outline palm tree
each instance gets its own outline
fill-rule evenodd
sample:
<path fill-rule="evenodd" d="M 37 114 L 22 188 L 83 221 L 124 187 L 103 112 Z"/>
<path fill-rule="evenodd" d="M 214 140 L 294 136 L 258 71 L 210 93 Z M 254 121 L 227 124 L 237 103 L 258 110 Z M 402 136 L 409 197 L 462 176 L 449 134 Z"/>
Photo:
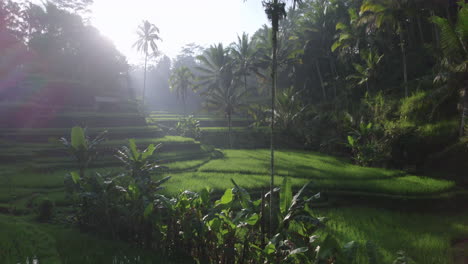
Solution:
<path fill-rule="evenodd" d="M 372 50 L 365 50 L 365 49 L 361 51 L 361 58 L 364 62 L 364 65 L 353 63 L 353 66 L 356 72 L 356 73 L 348 76 L 347 79 L 358 79 L 358 85 L 366 84 L 366 89 L 368 93 L 373 87 L 368 83 L 372 84 L 376 77 L 377 71 L 377 67 L 384 55 L 380 55 L 376 52 Z"/>
<path fill-rule="evenodd" d="M 247 97 L 248 90 L 240 90 L 239 82 L 237 78 L 233 75 L 232 70 L 230 65 L 226 66 L 224 75 L 226 79 L 218 86 L 213 87 L 213 88 L 202 93 L 202 95 L 206 97 L 205 108 L 222 112 L 225 116 L 227 120 L 228 126 L 228 137 L 229 145 L 232 149 L 232 115 L 237 111 L 242 108 L 246 107 L 245 101 Z"/>
<path fill-rule="evenodd" d="M 287 133 L 293 131 L 293 129 L 298 130 L 298 127 L 303 125 L 302 118 L 305 111 L 307 107 L 302 103 L 301 98 L 302 95 L 300 91 L 295 91 L 294 87 L 292 86 L 279 93 L 279 96 L 277 96 L 276 105 L 277 103 L 277 110 L 275 113 L 277 123 L 281 129 Z"/>
<path fill-rule="evenodd" d="M 238 68 L 237 70 L 239 75 L 243 76 L 244 86 L 245 90 L 247 90 L 247 77 L 250 71 L 254 68 L 255 52 L 251 41 L 249 41 L 249 35 L 243 32 L 242 37 L 238 36 L 238 41 L 232 44 L 231 51 L 234 61 Z"/>
<path fill-rule="evenodd" d="M 271 238 L 273 230 L 273 208 L 274 200 L 273 196 L 274 180 L 274 137 L 275 103 L 275 99 L 277 71 L 277 37 L 279 29 L 279 21 L 286 16 L 285 3 L 277 0 L 267 2 L 263 2 L 264 8 L 268 18 L 272 24 L 272 57 L 271 76 L 272 80 L 271 93 L 271 115 L 270 138 L 270 171 L 271 175 L 270 182 L 270 213 L 269 217 L 270 221 L 270 226 L 269 230 Z"/>
<path fill-rule="evenodd" d="M 272 224 L 273 222 L 273 214 L 272 210 L 274 202 L 273 198 L 274 178 L 274 134 L 275 100 L 276 83 L 277 73 L 277 39 L 279 28 L 279 24 L 280 20 L 286 17 L 285 3 L 281 0 L 263 0 L 262 3 L 264 7 L 267 18 L 271 21 L 272 25 L 272 34 L 271 38 L 272 42 L 272 55 L 271 76 L 272 80 L 271 89 L 271 115 L 270 138 L 270 171 L 271 175 L 270 182 L 270 213 L 269 218 L 270 222 L 269 235 L 271 236 L 273 232 Z M 301 3 L 303 0 L 292 0 L 295 9 L 296 3 Z"/>
<path fill-rule="evenodd" d="M 134 43 L 133 47 L 136 47 L 139 52 L 143 52 L 145 56 L 144 72 L 143 93 L 142 100 L 143 98 L 143 106 L 145 102 L 146 82 L 147 61 L 149 53 L 149 49 L 151 49 L 152 53 L 156 53 L 158 49 L 156 41 L 161 39 L 159 35 L 159 29 L 153 24 L 146 20 L 145 19 L 138 28 L 137 35 L 138 33 L 138 40 Z"/>
<path fill-rule="evenodd" d="M 407 17 L 406 13 L 409 9 L 408 4 L 410 0 L 387 0 L 375 1 L 367 0 L 361 7 L 360 13 L 362 16 L 362 20 L 369 25 L 378 29 L 384 26 L 393 30 L 398 34 L 400 43 L 399 44 L 401 50 L 402 58 L 403 73 L 405 97 L 408 97 L 407 76 L 407 67 L 405 43 L 403 23 Z"/>
<path fill-rule="evenodd" d="M 220 44 L 210 46 L 203 54 L 196 58 L 201 62 L 201 66 L 195 68 L 200 72 L 199 81 L 199 87 L 205 87 L 209 91 L 226 84 L 226 82 L 230 82 L 232 79 L 231 73 L 232 74 L 230 66 L 232 62 L 231 58 L 229 57 L 228 50 L 223 47 L 222 43 L 218 43 Z"/>
<path fill-rule="evenodd" d="M 461 119 L 459 133 L 460 137 L 464 136 L 465 124 L 468 113 L 468 49 L 467 45 L 468 35 L 468 5 L 463 1 L 459 1 L 458 3 L 460 7 L 456 24 L 452 25 L 448 19 L 440 17 L 434 16 L 430 20 L 440 28 L 440 48 L 442 49 L 443 57 L 440 63 L 442 70 L 440 74 L 435 79 L 440 79 L 444 76 L 448 76 L 452 79 L 457 79 L 461 80 L 463 87 L 462 89 L 463 99 L 461 114 Z M 448 78 L 447 81 L 451 81 Z"/>
<path fill-rule="evenodd" d="M 189 89 L 193 89 L 194 87 L 194 80 L 195 78 L 193 74 L 188 67 L 184 66 L 180 66 L 182 67 L 177 68 L 172 74 L 169 81 L 170 83 L 170 87 L 171 91 L 176 92 L 178 98 L 181 98 L 184 106 L 184 115 L 186 115 L 186 96 Z"/>

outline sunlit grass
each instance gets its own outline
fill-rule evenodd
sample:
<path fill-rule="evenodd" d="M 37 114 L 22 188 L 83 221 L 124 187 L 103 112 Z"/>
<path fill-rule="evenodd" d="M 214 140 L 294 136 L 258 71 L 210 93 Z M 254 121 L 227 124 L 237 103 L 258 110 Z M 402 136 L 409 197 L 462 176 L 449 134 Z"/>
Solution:
<path fill-rule="evenodd" d="M 343 244 L 352 240 L 362 242 L 371 241 L 376 245 L 381 256 L 381 263 L 391 263 L 395 258 L 397 251 L 404 250 L 416 263 L 433 264 L 452 264 L 452 257 L 451 244 L 452 240 L 468 235 L 468 213 L 449 214 L 445 213 L 438 215 L 426 213 L 415 213 L 391 211 L 382 209 L 376 209 L 355 207 L 347 208 L 321 209 L 316 211 L 318 215 L 327 217 L 329 220 L 321 235 L 328 233 L 333 235 Z"/>
<path fill-rule="evenodd" d="M 290 151 L 276 151 L 276 159 L 277 183 L 281 182 L 283 176 L 289 176 L 294 186 L 298 187 L 310 181 L 313 189 L 320 191 L 345 191 L 364 192 L 376 194 L 401 195 L 428 195 L 447 191 L 455 187 L 454 182 L 411 175 L 406 174 L 400 171 L 377 168 L 369 168 L 352 165 L 345 160 L 317 153 Z M 245 188 L 256 189 L 269 186 L 269 150 L 224 150 L 224 158 L 212 160 L 201 165 L 196 171 L 181 173 L 167 173 L 173 177 L 168 184 L 168 192 L 176 192 L 182 189 L 189 189 L 195 191 L 208 187 L 219 190 L 232 187 L 230 180 L 232 178 Z"/>
<path fill-rule="evenodd" d="M 183 260 L 172 261 L 159 256 L 154 252 L 137 249 L 132 248 L 129 244 L 123 242 L 104 239 L 97 236 L 81 232 L 76 229 L 62 227 L 58 225 L 41 224 L 33 222 L 30 218 L 4 216 L 0 215 L 0 257 L 1 263 L 9 264 L 24 263 L 32 263 L 33 258 L 37 258 L 39 263 L 56 264 L 60 263 L 75 264 L 89 263 L 90 264 L 113 263 L 160 263 L 164 264 L 177 263 L 190 263 Z M 136 262 L 131 262 L 131 260 L 137 258 L 140 260 Z"/>
<path fill-rule="evenodd" d="M 342 190 L 365 191 L 376 193 L 399 194 L 403 195 L 408 194 L 427 194 L 441 192 L 451 189 L 455 185 L 453 182 L 422 177 L 412 175 L 408 175 L 400 171 L 375 168 L 362 167 L 350 164 L 346 160 L 317 153 L 294 151 L 277 151 L 275 158 L 276 165 L 275 167 L 277 175 L 283 176 L 287 175 L 295 179 L 299 185 L 307 181 L 312 181 L 314 188 L 326 190 L 330 189 L 337 190 Z M 269 172 L 269 150 L 224 150 L 225 158 L 214 160 L 200 167 L 199 172 L 209 172 L 222 175 L 227 174 L 251 174 L 268 176 Z"/>

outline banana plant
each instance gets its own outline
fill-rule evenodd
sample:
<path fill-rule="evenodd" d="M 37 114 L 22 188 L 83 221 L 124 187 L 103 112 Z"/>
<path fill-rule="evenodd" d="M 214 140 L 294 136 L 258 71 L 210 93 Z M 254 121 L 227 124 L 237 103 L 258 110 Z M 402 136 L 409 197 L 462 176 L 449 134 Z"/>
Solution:
<path fill-rule="evenodd" d="M 107 131 L 104 131 L 98 134 L 95 138 L 91 139 L 87 134 L 86 129 L 76 126 L 71 129 L 71 137 L 68 141 L 64 136 L 60 140 L 64 146 L 68 149 L 69 153 L 73 155 L 77 161 L 79 170 L 79 174 L 74 176 L 75 181 L 79 178 L 84 178 L 86 170 L 97 154 L 97 147 L 105 138 Z"/>
<path fill-rule="evenodd" d="M 292 185 L 289 178 L 285 176 L 280 191 L 280 198 L 279 211 L 277 215 L 280 220 L 278 225 L 277 232 L 270 240 L 263 251 L 265 257 L 269 263 L 310 263 L 310 260 L 314 257 L 313 253 L 315 249 L 312 242 L 315 242 L 315 236 L 311 236 L 317 229 L 323 226 L 324 218 L 318 218 L 313 215 L 309 205 L 313 201 L 320 198 L 319 193 L 307 198 L 305 194 L 309 183 L 305 184 L 294 196 L 292 192 Z"/>

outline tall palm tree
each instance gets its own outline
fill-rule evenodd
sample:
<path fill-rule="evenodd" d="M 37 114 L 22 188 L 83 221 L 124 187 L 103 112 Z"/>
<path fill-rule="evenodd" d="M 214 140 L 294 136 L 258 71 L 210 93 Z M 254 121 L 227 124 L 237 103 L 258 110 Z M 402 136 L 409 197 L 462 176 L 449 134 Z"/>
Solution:
<path fill-rule="evenodd" d="M 461 80 L 463 97 L 462 102 L 461 119 L 459 133 L 460 137 L 464 136 L 465 124 L 468 113 L 468 47 L 467 43 L 468 39 L 468 4 L 463 1 L 459 1 L 458 3 L 460 7 L 456 24 L 452 25 L 448 19 L 440 17 L 434 16 L 430 20 L 440 28 L 440 48 L 442 49 L 443 57 L 440 63 L 442 71 L 436 78 L 440 78 L 445 76 L 449 76 L 449 78 Z M 447 79 L 446 81 L 451 81 Z"/>
<path fill-rule="evenodd" d="M 363 22 L 378 29 L 385 26 L 398 34 L 400 43 L 399 44 L 402 56 L 403 76 L 405 97 L 408 97 L 407 76 L 407 65 L 405 44 L 404 29 L 403 23 L 407 17 L 407 13 L 409 9 L 409 0 L 368 0 L 362 4 L 360 12 Z"/>
<path fill-rule="evenodd" d="M 172 74 L 169 81 L 171 91 L 176 92 L 177 96 L 182 99 L 183 104 L 184 108 L 184 115 L 186 115 L 186 96 L 189 89 L 193 89 L 194 87 L 194 80 L 195 78 L 193 74 L 188 67 L 184 66 L 180 66 L 182 67 L 177 68 Z"/>
<path fill-rule="evenodd" d="M 272 37 L 271 35 L 272 44 L 271 79 L 272 77 L 271 92 L 271 115 L 270 138 L 270 171 L 271 175 L 270 182 L 270 213 L 269 217 L 270 221 L 269 235 L 271 236 L 273 232 L 272 224 L 273 222 L 273 214 L 272 210 L 274 202 L 273 198 L 274 178 L 274 123 L 275 113 L 274 115 L 275 107 L 275 93 L 276 89 L 277 67 L 277 40 L 279 28 L 279 21 L 286 17 L 285 2 L 281 0 L 263 0 L 262 3 L 264 7 L 267 18 L 271 21 L 272 25 Z M 303 0 L 293 0 L 293 8 L 295 9 L 297 3 L 301 3 Z"/>
<path fill-rule="evenodd" d="M 228 128 L 228 139 L 229 145 L 232 149 L 232 116 L 234 113 L 247 106 L 245 102 L 248 94 L 248 90 L 242 90 L 238 88 L 240 88 L 238 79 L 232 79 L 229 81 L 227 81 L 223 84 L 203 93 L 201 94 L 206 97 L 205 107 L 208 109 L 218 111 L 224 114 L 227 120 Z"/>
<path fill-rule="evenodd" d="M 250 71 L 254 69 L 255 51 L 251 41 L 249 41 L 249 35 L 243 32 L 242 37 L 238 36 L 238 41 L 232 44 L 231 49 L 231 53 L 233 57 L 235 63 L 238 68 L 237 70 L 239 75 L 243 76 L 244 86 L 245 90 L 247 90 L 247 78 Z"/>
<path fill-rule="evenodd" d="M 209 91 L 221 86 L 226 85 L 232 80 L 232 72 L 231 70 L 232 60 L 229 56 L 228 50 L 223 47 L 222 43 L 218 43 L 220 44 L 210 46 L 209 48 L 205 50 L 203 54 L 197 57 L 201 64 L 202 65 L 195 68 L 200 72 L 200 76 L 198 78 L 199 83 L 198 84 L 199 87 L 205 87 Z"/>
<path fill-rule="evenodd" d="M 277 37 L 279 29 L 279 21 L 286 16 L 285 3 L 277 0 L 271 1 L 264 1 L 263 4 L 268 18 L 272 24 L 272 57 L 271 76 L 272 80 L 271 93 L 271 114 L 270 137 L 270 204 L 270 216 L 269 214 L 270 222 L 269 235 L 272 236 L 273 230 L 273 208 L 274 200 L 273 196 L 274 182 L 274 140 L 275 106 L 275 99 L 277 76 Z"/>
<path fill-rule="evenodd" d="M 146 84 L 147 60 L 148 60 L 149 50 L 151 49 L 152 53 L 156 53 L 158 49 L 156 41 L 161 39 L 159 35 L 159 29 L 153 24 L 146 20 L 144 20 L 137 30 L 138 40 L 134 43 L 133 47 L 136 47 L 139 52 L 143 52 L 145 56 L 144 72 L 143 93 L 142 97 L 143 101 L 143 106 L 145 102 Z"/>

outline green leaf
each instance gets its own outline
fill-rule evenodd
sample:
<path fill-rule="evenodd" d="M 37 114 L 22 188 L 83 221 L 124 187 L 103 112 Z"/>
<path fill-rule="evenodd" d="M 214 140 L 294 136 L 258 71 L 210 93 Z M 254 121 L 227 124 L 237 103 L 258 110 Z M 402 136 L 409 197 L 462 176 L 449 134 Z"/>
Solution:
<path fill-rule="evenodd" d="M 341 42 L 340 41 L 336 41 L 336 43 L 335 41 L 331 47 L 331 51 L 333 52 L 338 48 L 341 46 Z"/>
<path fill-rule="evenodd" d="M 152 153 L 156 150 L 156 146 L 155 148 L 154 144 L 150 144 L 147 148 L 142 154 L 141 156 L 143 160 L 145 160 L 152 155 L 154 154 Z"/>
<path fill-rule="evenodd" d="M 252 226 L 256 224 L 260 218 L 258 214 L 254 213 L 256 214 L 253 214 L 248 218 L 244 221 L 246 224 L 247 222 L 247 224 Z"/>
<path fill-rule="evenodd" d="M 154 208 L 153 203 L 152 203 L 148 204 L 148 205 L 144 211 L 144 217 L 146 218 L 150 216 L 153 211 Z"/>
<path fill-rule="evenodd" d="M 129 139 L 129 146 L 134 160 L 139 160 L 140 156 L 140 154 L 137 149 L 136 142 L 135 144 L 135 139 Z"/>
<path fill-rule="evenodd" d="M 139 195 L 139 191 L 138 187 L 134 184 L 130 184 L 128 187 L 129 192 L 131 193 L 133 197 L 137 197 Z"/>
<path fill-rule="evenodd" d="M 355 139 L 351 136 L 348 135 L 347 139 L 350 146 L 353 147 L 355 146 Z"/>
<path fill-rule="evenodd" d="M 71 135 L 71 144 L 73 148 L 78 149 L 82 148 L 86 149 L 87 147 L 86 139 L 85 137 L 83 128 L 76 126 L 72 128 Z"/>
<path fill-rule="evenodd" d="M 234 185 L 233 193 L 236 193 L 240 199 L 241 204 L 243 207 L 244 208 L 250 208 L 253 206 L 250 195 L 245 189 L 241 187 L 232 179 L 231 180 L 231 181 Z"/>
<path fill-rule="evenodd" d="M 343 30 L 347 28 L 348 26 L 345 24 L 340 22 L 339 21 L 336 25 L 335 29 L 338 30 Z"/>
<path fill-rule="evenodd" d="M 308 251 L 308 248 L 306 247 L 299 247 L 301 248 L 297 248 L 291 251 L 290 252 L 288 255 L 289 256 L 296 254 L 298 254 L 303 253 Z"/>
<path fill-rule="evenodd" d="M 268 255 L 269 255 L 275 252 L 276 249 L 274 244 L 270 243 L 265 247 L 264 252 L 265 253 Z"/>
<path fill-rule="evenodd" d="M 340 42 L 344 40 L 350 39 L 352 37 L 351 35 L 347 33 L 342 33 L 344 34 L 340 34 L 339 40 Z"/>
<path fill-rule="evenodd" d="M 233 201 L 233 196 L 232 189 L 227 189 L 224 194 L 218 202 L 218 204 L 228 204 Z"/>
<path fill-rule="evenodd" d="M 72 172 L 70 172 L 70 174 L 74 183 L 77 184 L 81 179 L 79 174 L 77 173 L 79 172 L 74 171 Z"/>
<path fill-rule="evenodd" d="M 214 231 L 218 231 L 221 225 L 221 222 L 219 218 L 213 218 L 213 219 L 207 222 L 209 228 Z"/>
<path fill-rule="evenodd" d="M 285 214 L 287 210 L 288 210 L 291 204 L 292 198 L 292 188 L 290 179 L 287 176 L 283 178 L 283 182 L 280 191 L 280 209 L 283 214 Z"/>

